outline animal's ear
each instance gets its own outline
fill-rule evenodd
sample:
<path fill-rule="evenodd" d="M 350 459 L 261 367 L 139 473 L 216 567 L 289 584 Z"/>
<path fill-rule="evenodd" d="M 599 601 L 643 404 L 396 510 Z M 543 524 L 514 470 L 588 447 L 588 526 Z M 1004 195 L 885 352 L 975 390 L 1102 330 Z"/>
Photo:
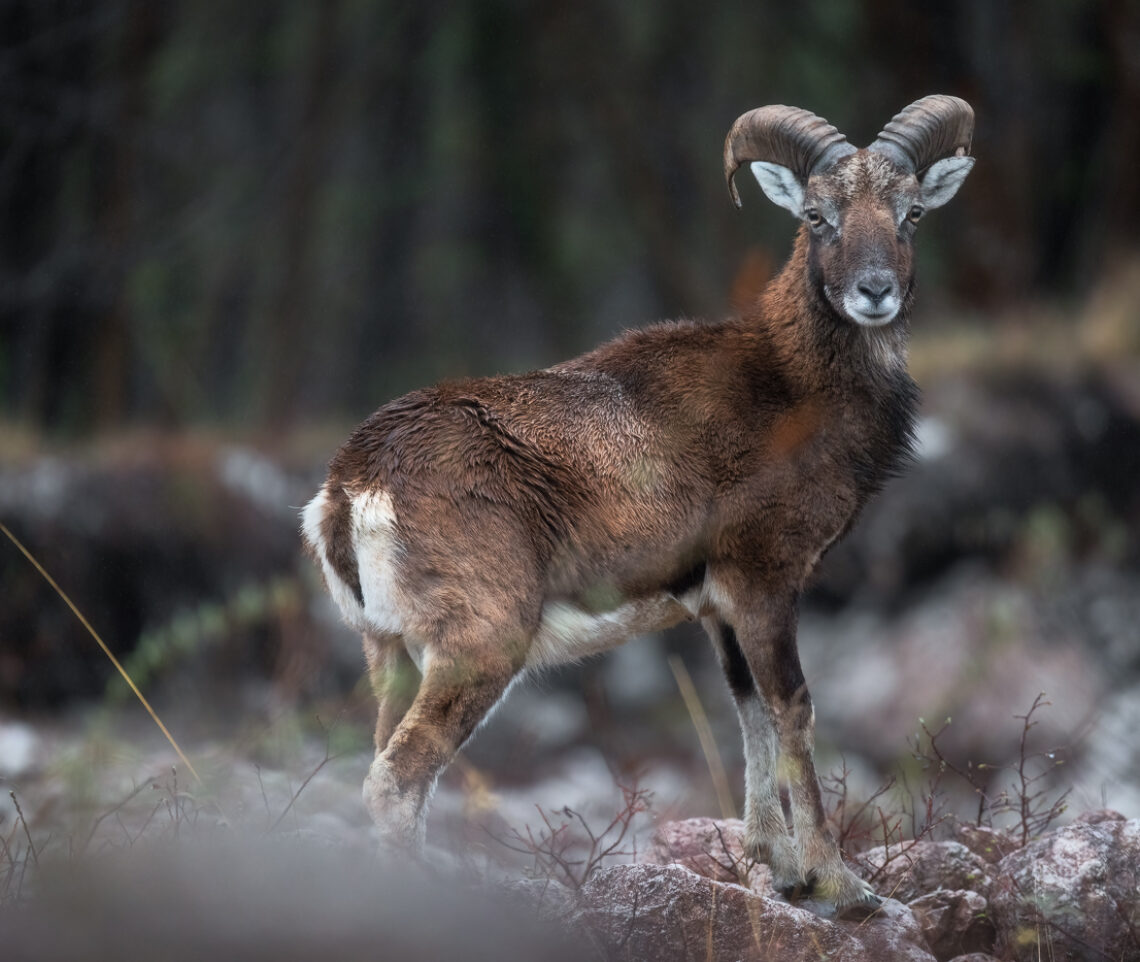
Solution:
<path fill-rule="evenodd" d="M 774 203 L 786 209 L 798 218 L 803 217 L 803 206 L 804 188 L 791 169 L 778 164 L 764 161 L 755 161 L 750 164 L 752 172 L 767 197 Z"/>
<path fill-rule="evenodd" d="M 921 180 L 921 203 L 928 209 L 940 207 L 949 201 L 956 193 L 975 163 L 975 158 L 966 156 L 960 157 L 955 156 L 942 159 L 931 165 Z"/>

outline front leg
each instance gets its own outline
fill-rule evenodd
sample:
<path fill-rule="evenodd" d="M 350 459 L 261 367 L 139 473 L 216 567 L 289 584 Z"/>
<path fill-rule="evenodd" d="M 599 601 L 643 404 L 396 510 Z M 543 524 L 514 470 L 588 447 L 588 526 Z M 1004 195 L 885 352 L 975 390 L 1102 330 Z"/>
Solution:
<path fill-rule="evenodd" d="M 834 903 L 839 912 L 853 908 L 872 909 L 881 903 L 867 884 L 844 865 L 837 845 L 829 829 L 813 758 L 814 742 L 814 711 L 800 664 L 796 640 L 798 591 L 737 577 L 719 580 L 722 619 L 733 628 L 739 648 L 775 725 L 780 755 L 779 769 L 788 781 L 795 843 L 801 876 L 820 898 Z"/>
<path fill-rule="evenodd" d="M 715 648 L 736 705 L 742 732 L 745 763 L 745 826 L 744 851 L 748 857 L 767 864 L 771 871 L 773 888 L 787 896 L 804 887 L 799 858 L 787 828 L 778 790 L 777 772 L 779 753 L 777 730 L 768 707 L 758 691 L 751 670 L 737 641 L 734 629 L 719 618 L 705 618 L 703 624 Z"/>

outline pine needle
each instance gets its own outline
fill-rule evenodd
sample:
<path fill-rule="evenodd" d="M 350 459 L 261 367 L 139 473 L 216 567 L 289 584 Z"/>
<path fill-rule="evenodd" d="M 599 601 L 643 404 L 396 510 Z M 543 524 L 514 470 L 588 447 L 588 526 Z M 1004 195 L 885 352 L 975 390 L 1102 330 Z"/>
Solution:
<path fill-rule="evenodd" d="M 65 603 L 96 642 L 139 700 L 175 751 L 182 762 L 201 785 L 202 780 L 173 737 L 121 664 L 88 621 L 64 591 L 31 553 L 12 533 L 4 524 L 0 522 L 0 529 L 28 560 Z"/>

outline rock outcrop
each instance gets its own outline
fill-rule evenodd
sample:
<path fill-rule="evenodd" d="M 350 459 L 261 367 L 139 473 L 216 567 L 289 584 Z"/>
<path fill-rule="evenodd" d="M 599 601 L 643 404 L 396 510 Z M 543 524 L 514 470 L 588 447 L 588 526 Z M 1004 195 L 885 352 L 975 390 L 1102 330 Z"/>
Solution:
<path fill-rule="evenodd" d="M 1002 860 L 991 903 L 1003 956 L 1021 962 L 1039 959 L 1039 946 L 1048 946 L 1048 957 L 1061 962 L 1140 959 L 1140 820 L 1127 820 L 1114 813 L 1099 812 L 1036 840 Z"/>
<path fill-rule="evenodd" d="M 860 867 L 886 898 L 880 911 L 862 921 L 836 918 L 827 905 L 807 900 L 791 903 L 771 890 L 767 869 L 745 859 L 740 843 L 742 824 L 732 820 L 695 819 L 661 824 L 643 863 L 600 868 L 577 892 L 542 890 L 543 917 L 571 928 L 607 960 L 648 959 L 665 962 L 695 959 L 759 962 L 816 962 L 823 958 L 845 962 L 1027 962 L 1045 957 L 1040 947 L 1048 945 L 1049 959 L 1075 961 L 1140 959 L 1140 823 L 1112 812 L 1095 812 L 1019 848 L 1015 838 L 992 830 L 963 829 L 960 836 L 970 841 L 923 841 L 893 857 L 881 850 L 863 853 Z"/>
<path fill-rule="evenodd" d="M 902 962 L 931 962 L 922 930 L 909 908 L 889 899 L 875 917 L 861 921 L 840 921 L 822 917 L 810 908 L 765 896 L 737 884 L 709 879 L 679 865 L 636 864 L 609 867 L 596 873 L 579 892 L 573 926 L 589 932 L 606 959 L 686 960 L 696 958 L 712 960 L 762 962 L 790 962 L 794 960 L 841 959 L 845 962 L 879 962 L 886 959 Z"/>

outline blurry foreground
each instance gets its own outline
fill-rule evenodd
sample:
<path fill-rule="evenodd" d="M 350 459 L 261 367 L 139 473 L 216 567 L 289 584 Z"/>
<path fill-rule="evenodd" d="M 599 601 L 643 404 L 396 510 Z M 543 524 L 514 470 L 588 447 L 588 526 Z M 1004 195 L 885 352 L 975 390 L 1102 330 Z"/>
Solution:
<path fill-rule="evenodd" d="M 104 857 L 72 863 L 53 859 L 37 881 L 38 899 L 19 916 L 0 914 L 0 931 L 6 959 L 81 962 L 88 960 L 199 960 L 210 957 L 281 962 L 328 957 L 340 960 L 384 959 L 388 962 L 426 962 L 449 958 L 480 960 L 518 959 L 575 960 L 585 957 L 566 935 L 497 899 L 427 870 L 382 868 L 370 857 L 322 847 L 298 838 L 268 842 L 200 832 L 192 841 L 134 852 L 125 849 Z"/>

